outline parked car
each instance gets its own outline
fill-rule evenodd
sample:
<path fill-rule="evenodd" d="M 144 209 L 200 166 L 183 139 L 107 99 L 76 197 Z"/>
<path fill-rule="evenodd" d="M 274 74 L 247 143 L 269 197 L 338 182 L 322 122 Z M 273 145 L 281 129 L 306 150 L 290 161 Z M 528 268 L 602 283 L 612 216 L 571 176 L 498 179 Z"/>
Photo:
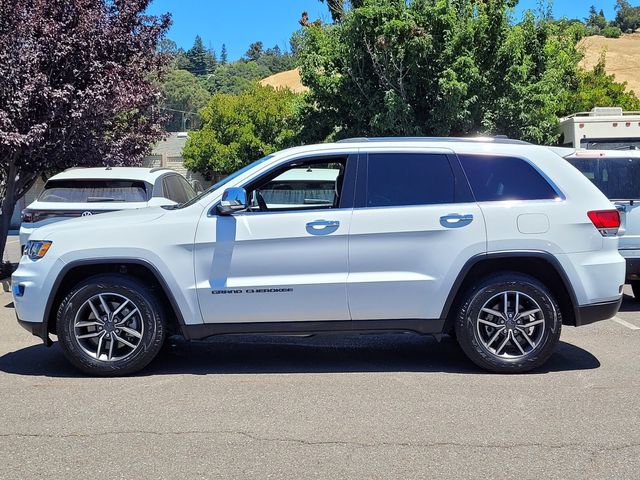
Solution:
<path fill-rule="evenodd" d="M 22 248 L 26 245 L 28 238 L 34 230 L 48 224 L 78 217 L 85 217 L 113 211 L 183 203 L 195 197 L 196 192 L 185 178 L 173 170 L 167 168 L 108 167 L 104 168 L 71 168 L 50 178 L 46 183 L 38 198 L 22 211 L 22 221 L 19 234 Z"/>
<path fill-rule="evenodd" d="M 506 139 L 360 139 L 288 149 L 255 161 L 184 204 L 119 212 L 46 226 L 33 235 L 12 281 L 15 309 L 20 325 L 50 344 L 50 334 L 56 334 L 65 356 L 80 370 L 95 375 L 124 375 L 143 369 L 158 353 L 167 335 L 180 334 L 191 340 L 226 334 L 299 334 L 412 332 L 420 334 L 454 334 L 465 353 L 479 366 L 494 372 L 523 372 L 542 365 L 555 350 L 563 324 L 578 326 L 613 317 L 621 304 L 626 263 L 618 252 L 619 213 L 591 182 L 549 148 Z M 274 189 L 290 176 L 297 177 L 302 168 L 323 179 L 319 195 L 317 182 L 299 183 L 296 194 L 271 200 Z"/>
<path fill-rule="evenodd" d="M 626 261 L 626 282 L 631 285 L 635 298 L 640 301 L 640 150 L 574 150 L 566 153 L 564 157 L 598 187 L 614 204 L 622 214 L 621 230 L 625 234 L 619 238 L 619 251 Z"/>

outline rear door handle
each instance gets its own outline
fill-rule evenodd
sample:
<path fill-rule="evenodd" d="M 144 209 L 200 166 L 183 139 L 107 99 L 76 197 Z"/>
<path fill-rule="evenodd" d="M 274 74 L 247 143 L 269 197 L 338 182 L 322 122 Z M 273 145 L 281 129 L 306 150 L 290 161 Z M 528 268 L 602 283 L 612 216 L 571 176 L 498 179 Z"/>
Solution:
<path fill-rule="evenodd" d="M 440 217 L 440 223 L 443 227 L 450 228 L 458 228 L 463 227 L 470 224 L 473 220 L 473 214 L 449 214 Z"/>
<path fill-rule="evenodd" d="M 307 228 L 317 229 L 326 228 L 335 228 L 339 227 L 340 223 L 339 221 L 323 220 L 315 220 L 317 221 L 310 222 L 306 224 Z"/>

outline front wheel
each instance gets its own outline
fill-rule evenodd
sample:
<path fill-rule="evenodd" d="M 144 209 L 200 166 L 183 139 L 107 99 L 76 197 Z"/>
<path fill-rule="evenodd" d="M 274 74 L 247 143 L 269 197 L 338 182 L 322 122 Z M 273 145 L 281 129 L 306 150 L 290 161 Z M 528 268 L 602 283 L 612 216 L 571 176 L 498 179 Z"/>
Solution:
<path fill-rule="evenodd" d="M 160 351 L 166 335 L 164 313 L 159 301 L 153 293 L 138 281 L 119 275 L 102 275 L 90 278 L 74 287 L 60 305 L 57 316 L 57 334 L 64 354 L 74 366 L 86 373 L 101 376 L 114 376 L 130 374 L 144 368 Z"/>
<path fill-rule="evenodd" d="M 501 274 L 484 279 L 466 293 L 459 308 L 455 322 L 455 329 L 458 342 L 467 356 L 480 367 L 497 373 L 509 373 L 524 372 L 542 365 L 553 352 L 559 340 L 562 321 L 560 310 L 556 300 L 546 287 L 537 280 L 529 276 L 514 272 Z"/>
<path fill-rule="evenodd" d="M 634 295 L 634 298 L 636 302 L 640 302 L 640 281 L 632 281 L 631 284 L 632 291 Z"/>

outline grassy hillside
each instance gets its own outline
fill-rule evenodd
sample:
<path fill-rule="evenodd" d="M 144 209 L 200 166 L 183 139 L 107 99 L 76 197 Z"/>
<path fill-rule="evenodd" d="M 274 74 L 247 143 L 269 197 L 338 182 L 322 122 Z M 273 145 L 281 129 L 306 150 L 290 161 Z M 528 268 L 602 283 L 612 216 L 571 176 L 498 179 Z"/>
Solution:
<path fill-rule="evenodd" d="M 598 61 L 603 50 L 606 50 L 606 69 L 608 73 L 615 75 L 616 81 L 621 82 L 626 81 L 628 89 L 632 90 L 638 95 L 640 95 L 640 33 L 634 33 L 632 34 L 626 34 L 617 39 L 600 36 L 593 36 L 587 37 L 580 42 L 579 47 L 584 49 L 585 57 L 581 64 L 584 68 L 591 69 Z"/>
<path fill-rule="evenodd" d="M 287 88 L 296 93 L 300 93 L 308 90 L 307 87 L 303 86 L 301 82 L 299 68 L 281 72 L 270 76 L 260 81 L 260 84 L 264 86 L 268 85 L 277 88 Z"/>

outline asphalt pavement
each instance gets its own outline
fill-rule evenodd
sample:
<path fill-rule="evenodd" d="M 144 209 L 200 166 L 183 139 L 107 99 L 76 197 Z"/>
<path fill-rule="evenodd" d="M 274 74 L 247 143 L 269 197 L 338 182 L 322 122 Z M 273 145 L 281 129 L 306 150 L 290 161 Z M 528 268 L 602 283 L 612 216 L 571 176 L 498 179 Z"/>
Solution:
<path fill-rule="evenodd" d="M 580 328 L 565 327 L 558 350 L 542 369 L 523 375 L 488 375 L 470 363 L 450 337 L 441 341 L 413 335 L 289 338 L 248 336 L 228 337 L 192 344 L 177 340 L 141 374 L 125 378 L 104 379 L 82 376 L 67 363 L 56 343 L 48 349 L 16 324 L 10 294 L 0 293 L 0 479 L 68 479 L 83 478 L 140 479 L 257 478 L 326 479 L 497 478 L 530 479 L 553 478 L 640 478 L 640 306 L 628 291 L 622 310 L 615 319 Z"/>

